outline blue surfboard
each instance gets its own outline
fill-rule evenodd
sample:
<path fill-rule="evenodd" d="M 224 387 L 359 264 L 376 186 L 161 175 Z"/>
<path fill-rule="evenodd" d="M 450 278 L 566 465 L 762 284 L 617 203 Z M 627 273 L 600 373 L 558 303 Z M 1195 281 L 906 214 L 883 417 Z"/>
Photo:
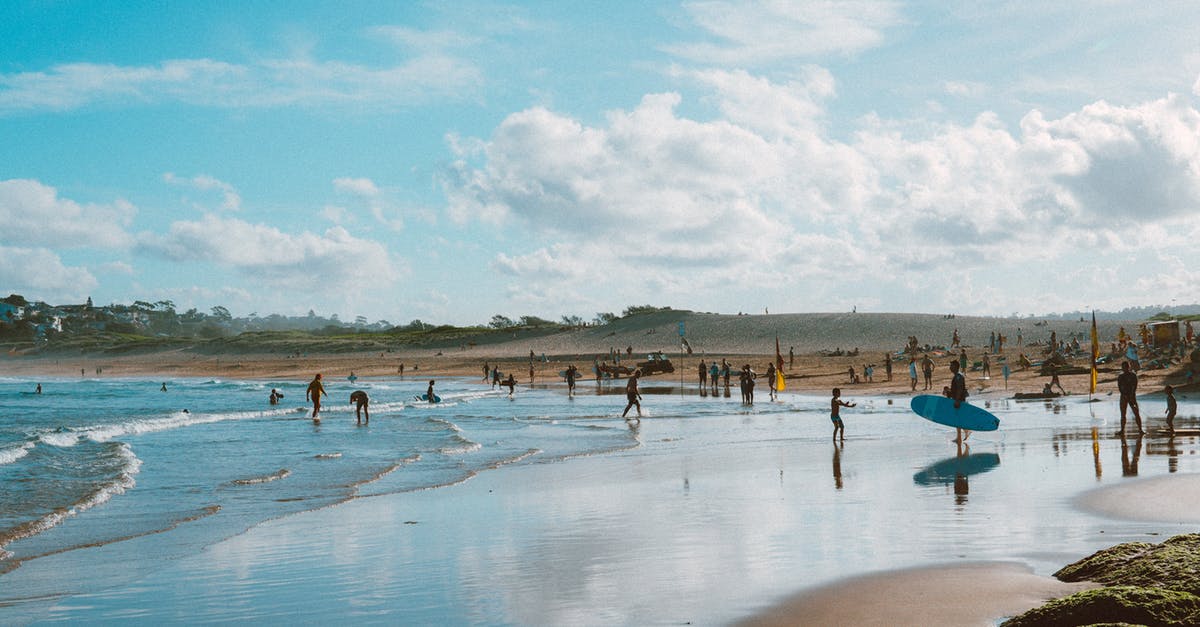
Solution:
<path fill-rule="evenodd" d="M 964 401 L 959 408 L 955 408 L 953 400 L 944 396 L 934 395 L 919 395 L 912 398 L 910 405 L 913 411 L 922 417 L 933 422 L 947 426 L 975 431 L 989 431 L 998 430 L 1000 420 L 989 412 Z"/>
<path fill-rule="evenodd" d="M 424 401 L 428 402 L 430 400 L 427 392 L 413 397 L 415 401 Z M 433 398 L 432 402 L 437 403 L 441 402 L 441 397 L 435 394 Z"/>

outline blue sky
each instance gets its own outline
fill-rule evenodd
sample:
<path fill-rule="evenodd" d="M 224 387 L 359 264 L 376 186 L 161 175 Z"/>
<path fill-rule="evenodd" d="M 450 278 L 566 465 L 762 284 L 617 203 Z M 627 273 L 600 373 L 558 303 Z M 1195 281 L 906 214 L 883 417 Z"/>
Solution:
<path fill-rule="evenodd" d="M 887 311 L 1004 315 L 1200 301 L 1200 110 L 1200 4 L 1192 2 L 894 2 L 890 1 L 634 2 L 17 2 L 0 4 L 0 291 L 57 303 L 173 300 L 179 310 L 226 305 L 235 315 L 315 312 L 374 320 L 481 323 L 495 315 L 584 316 L 645 304 L 724 312 Z"/>

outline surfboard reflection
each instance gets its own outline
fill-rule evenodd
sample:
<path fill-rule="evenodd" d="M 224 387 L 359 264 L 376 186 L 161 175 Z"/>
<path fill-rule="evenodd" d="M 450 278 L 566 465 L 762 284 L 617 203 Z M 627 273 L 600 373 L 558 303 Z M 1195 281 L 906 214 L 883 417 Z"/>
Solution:
<path fill-rule="evenodd" d="M 923 486 L 953 485 L 956 501 L 960 504 L 964 503 L 969 492 L 968 476 L 989 472 L 1000 465 L 999 455 L 995 453 L 970 453 L 964 448 L 959 454 L 936 462 L 914 474 L 913 479 L 915 484 Z"/>

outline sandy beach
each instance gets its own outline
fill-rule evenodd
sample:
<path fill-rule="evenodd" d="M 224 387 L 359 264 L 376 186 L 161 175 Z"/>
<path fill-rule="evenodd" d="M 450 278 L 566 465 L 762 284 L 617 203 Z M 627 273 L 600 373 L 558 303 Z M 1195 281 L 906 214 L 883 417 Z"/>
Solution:
<path fill-rule="evenodd" d="M 189 514 L 152 532 L 37 554 L 24 560 L 1 577 L 0 619 L 11 623 L 137 619 L 145 622 L 347 620 L 358 623 L 523 624 L 810 624 L 987 625 L 1078 589 L 1048 577 L 1059 567 L 1108 545 L 1194 530 L 1199 518 L 1200 436 L 1114 438 L 1117 415 L 1112 380 L 1102 377 L 1096 403 L 1087 402 L 1085 376 L 1063 377 L 1071 396 L 1047 401 L 1012 401 L 1013 392 L 1039 390 L 1047 378 L 1020 370 L 1007 382 L 970 376 L 972 399 L 1001 417 L 1001 431 L 975 434 L 966 450 L 957 450 L 948 431 L 911 415 L 907 373 L 897 369 L 893 381 L 848 384 L 844 369 L 890 350 L 900 332 L 862 348 L 859 357 L 829 357 L 842 337 L 831 331 L 832 342 L 811 341 L 797 356 L 780 401 L 741 405 L 736 396 L 699 395 L 693 374 L 648 377 L 643 384 L 645 419 L 621 421 L 622 384 L 585 381 L 574 399 L 552 373 L 606 345 L 598 342 L 546 347 L 548 361 L 536 361 L 534 386 L 524 382 L 513 399 L 479 382 L 482 361 L 527 369 L 530 343 L 519 339 L 503 345 L 336 355 L 206 355 L 183 351 L 145 355 L 5 357 L 0 371 L 17 389 L 45 376 L 48 387 L 125 385 L 195 389 L 191 419 L 138 419 L 117 431 L 107 426 L 98 445 L 120 436 L 142 460 L 136 484 L 30 542 L 39 547 L 87 527 L 90 517 L 146 516 L 136 503 L 170 487 L 154 480 L 178 455 L 153 452 L 160 434 L 178 434 L 180 446 L 196 447 L 189 429 L 219 442 L 248 438 L 283 451 L 256 470 L 238 470 L 214 492 L 297 504 L 259 522 L 230 503 Z M 303 425 L 303 385 L 315 370 L 324 372 L 336 397 L 353 387 L 344 378 L 353 370 L 379 404 L 372 428 L 358 430 L 340 398 L 319 430 Z M 227 378 L 252 399 L 279 385 L 294 403 L 260 425 L 250 413 L 205 417 L 204 389 Z M 338 496 L 303 487 L 340 463 L 351 463 L 369 447 L 381 464 Z M 774 332 L 768 327 L 752 339 L 724 339 L 702 357 L 764 364 L 773 359 Z M 384 436 L 434 423 L 458 444 L 435 443 L 416 453 L 387 454 Z M 848 410 L 846 443 L 829 442 L 828 393 L 836 384 L 857 407 Z M 436 408 L 408 400 L 433 376 L 451 403 Z M 1184 392 L 1178 426 L 1195 427 L 1200 405 Z M 1159 427 L 1162 402 L 1151 394 L 1142 405 L 1149 427 Z M 736 337 L 773 317 L 740 317 Z M 1145 372 L 1142 389 L 1154 391 L 1165 372 Z M 946 357 L 938 357 L 937 381 L 947 379 Z M 959 321 L 933 319 L 929 324 L 971 328 Z M 411 369 L 401 381 L 394 371 L 401 360 Z M 221 464 L 242 464 L 240 447 Z M 51 432 L 31 450 L 51 449 Z"/>

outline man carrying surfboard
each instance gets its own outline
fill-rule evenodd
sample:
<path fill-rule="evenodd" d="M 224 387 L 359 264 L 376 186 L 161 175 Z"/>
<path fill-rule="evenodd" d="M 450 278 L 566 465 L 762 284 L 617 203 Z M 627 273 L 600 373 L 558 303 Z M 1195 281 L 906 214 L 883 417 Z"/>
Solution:
<path fill-rule="evenodd" d="M 949 366 L 953 376 L 948 390 L 946 396 L 954 400 L 954 405 L 955 409 L 959 409 L 966 400 L 968 393 L 965 381 L 965 377 L 960 371 L 960 367 L 958 361 L 951 361 Z M 960 428 L 956 428 L 956 442 L 963 442 L 970 436 L 970 431 Z"/>

